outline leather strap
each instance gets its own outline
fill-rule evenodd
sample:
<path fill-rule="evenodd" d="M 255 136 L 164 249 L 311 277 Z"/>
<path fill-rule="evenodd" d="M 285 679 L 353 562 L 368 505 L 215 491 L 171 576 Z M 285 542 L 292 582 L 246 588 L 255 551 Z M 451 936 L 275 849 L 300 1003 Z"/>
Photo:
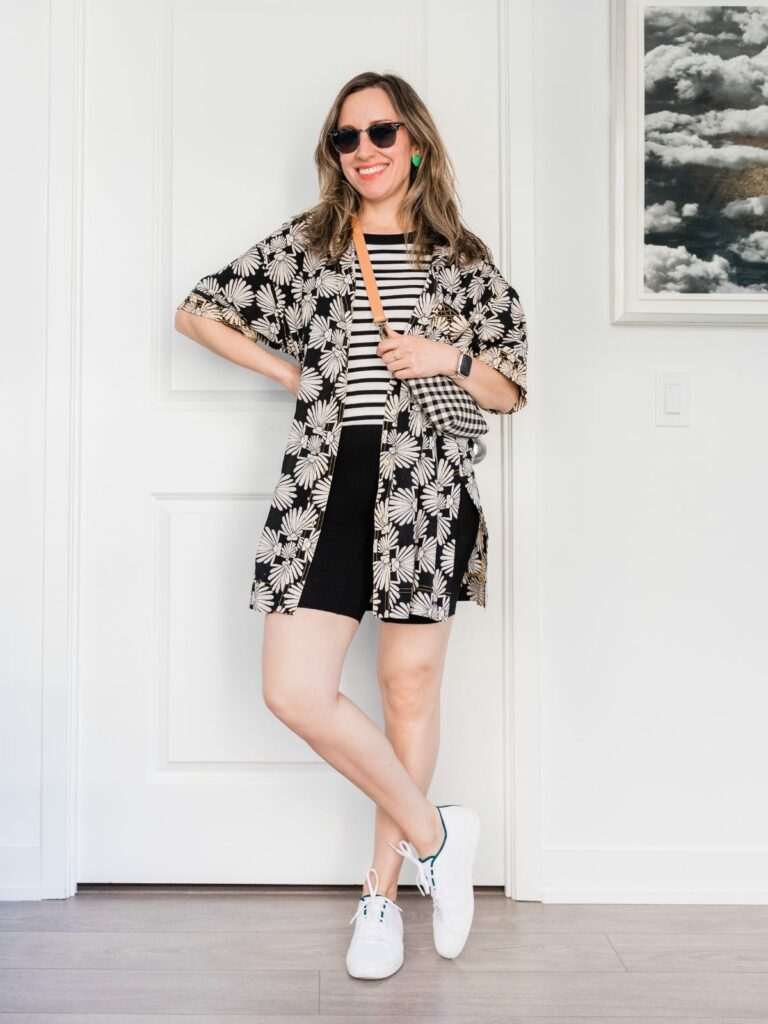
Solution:
<path fill-rule="evenodd" d="M 357 217 L 352 215 L 352 227 L 353 239 L 357 256 L 361 269 L 373 316 L 373 321 L 378 325 L 380 338 L 386 340 L 385 326 L 388 322 L 381 303 L 378 290 L 363 233 Z M 450 380 L 458 375 L 458 369 L 461 359 L 461 353 L 459 353 L 456 373 L 448 376 Z"/>
<path fill-rule="evenodd" d="M 353 239 L 371 308 L 374 322 L 379 328 L 379 334 L 382 339 L 387 338 L 385 327 L 388 321 L 383 309 L 366 245 L 363 232 L 357 217 L 353 216 L 352 223 Z"/>

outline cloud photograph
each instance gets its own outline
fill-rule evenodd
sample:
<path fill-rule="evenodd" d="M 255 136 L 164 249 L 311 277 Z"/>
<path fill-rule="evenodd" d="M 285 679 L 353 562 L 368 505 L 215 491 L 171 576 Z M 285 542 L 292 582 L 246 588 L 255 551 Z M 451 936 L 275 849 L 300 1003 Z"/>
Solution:
<path fill-rule="evenodd" d="M 768 8 L 747 6 L 648 7 L 644 13 L 645 135 L 644 214 L 644 288 L 646 293 L 705 294 L 768 294 Z"/>

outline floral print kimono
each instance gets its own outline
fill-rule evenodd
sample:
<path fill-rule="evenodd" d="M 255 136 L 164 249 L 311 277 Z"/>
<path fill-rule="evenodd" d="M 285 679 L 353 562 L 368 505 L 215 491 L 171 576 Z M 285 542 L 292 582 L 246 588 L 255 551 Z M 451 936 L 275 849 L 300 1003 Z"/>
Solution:
<path fill-rule="evenodd" d="M 298 214 L 218 271 L 201 279 L 177 308 L 221 321 L 248 337 L 293 357 L 301 367 L 300 384 L 279 477 L 257 547 L 250 600 L 251 610 L 295 612 L 320 534 L 340 440 L 355 281 L 356 255 L 353 242 L 340 260 L 333 262 L 310 254 L 302 234 L 303 214 Z M 410 396 L 407 380 L 391 378 L 382 427 L 374 521 L 372 614 L 382 620 L 404 619 L 413 614 L 439 621 L 446 619 L 450 600 L 446 585 L 454 563 L 456 529 L 461 491 L 464 487 L 479 511 L 478 533 L 457 598 L 486 605 L 488 533 L 473 468 L 474 438 L 456 438 L 437 432 Z M 446 261 L 448 246 L 433 246 L 425 287 L 411 315 L 408 331 L 444 341 L 488 364 L 519 385 L 520 397 L 509 413 L 521 410 L 527 402 L 526 360 L 527 340 L 525 316 L 517 293 L 494 264 L 480 259 L 460 270 Z"/>

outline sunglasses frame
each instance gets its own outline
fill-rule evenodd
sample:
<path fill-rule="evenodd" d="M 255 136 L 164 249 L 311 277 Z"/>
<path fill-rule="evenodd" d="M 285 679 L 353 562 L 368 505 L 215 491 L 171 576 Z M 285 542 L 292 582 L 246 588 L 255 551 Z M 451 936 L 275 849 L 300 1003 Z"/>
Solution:
<path fill-rule="evenodd" d="M 396 140 L 396 134 L 399 127 L 405 126 L 405 122 L 392 121 L 376 122 L 365 129 L 337 129 L 327 133 L 330 139 L 337 152 L 346 154 L 354 152 L 358 147 L 360 143 L 360 137 L 362 133 L 369 133 L 378 128 L 395 127 L 395 137 L 389 146 L 381 146 L 374 143 L 377 148 L 390 148 Z M 356 133 L 357 137 L 354 147 L 349 150 L 342 150 L 337 146 L 336 137 L 342 133 Z"/>

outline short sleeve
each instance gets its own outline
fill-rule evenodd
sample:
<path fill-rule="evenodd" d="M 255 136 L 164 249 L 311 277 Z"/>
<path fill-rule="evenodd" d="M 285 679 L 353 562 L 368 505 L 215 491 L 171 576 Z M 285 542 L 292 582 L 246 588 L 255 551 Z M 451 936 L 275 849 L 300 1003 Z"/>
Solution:
<path fill-rule="evenodd" d="M 177 307 L 193 314 L 221 321 L 239 331 L 247 337 L 294 357 L 300 364 L 303 360 L 301 329 L 303 325 L 301 310 L 303 250 L 291 228 L 291 221 L 287 223 L 216 271 L 201 278 Z"/>
<path fill-rule="evenodd" d="M 470 316 L 473 334 L 472 354 L 519 386 L 519 397 L 515 404 L 506 414 L 517 412 L 524 408 L 527 403 L 527 331 L 525 314 L 517 291 L 509 284 L 494 264 L 485 262 L 480 272 L 481 279 L 476 286 L 477 300 Z M 501 410 L 484 408 L 485 412 L 503 414 Z"/>

